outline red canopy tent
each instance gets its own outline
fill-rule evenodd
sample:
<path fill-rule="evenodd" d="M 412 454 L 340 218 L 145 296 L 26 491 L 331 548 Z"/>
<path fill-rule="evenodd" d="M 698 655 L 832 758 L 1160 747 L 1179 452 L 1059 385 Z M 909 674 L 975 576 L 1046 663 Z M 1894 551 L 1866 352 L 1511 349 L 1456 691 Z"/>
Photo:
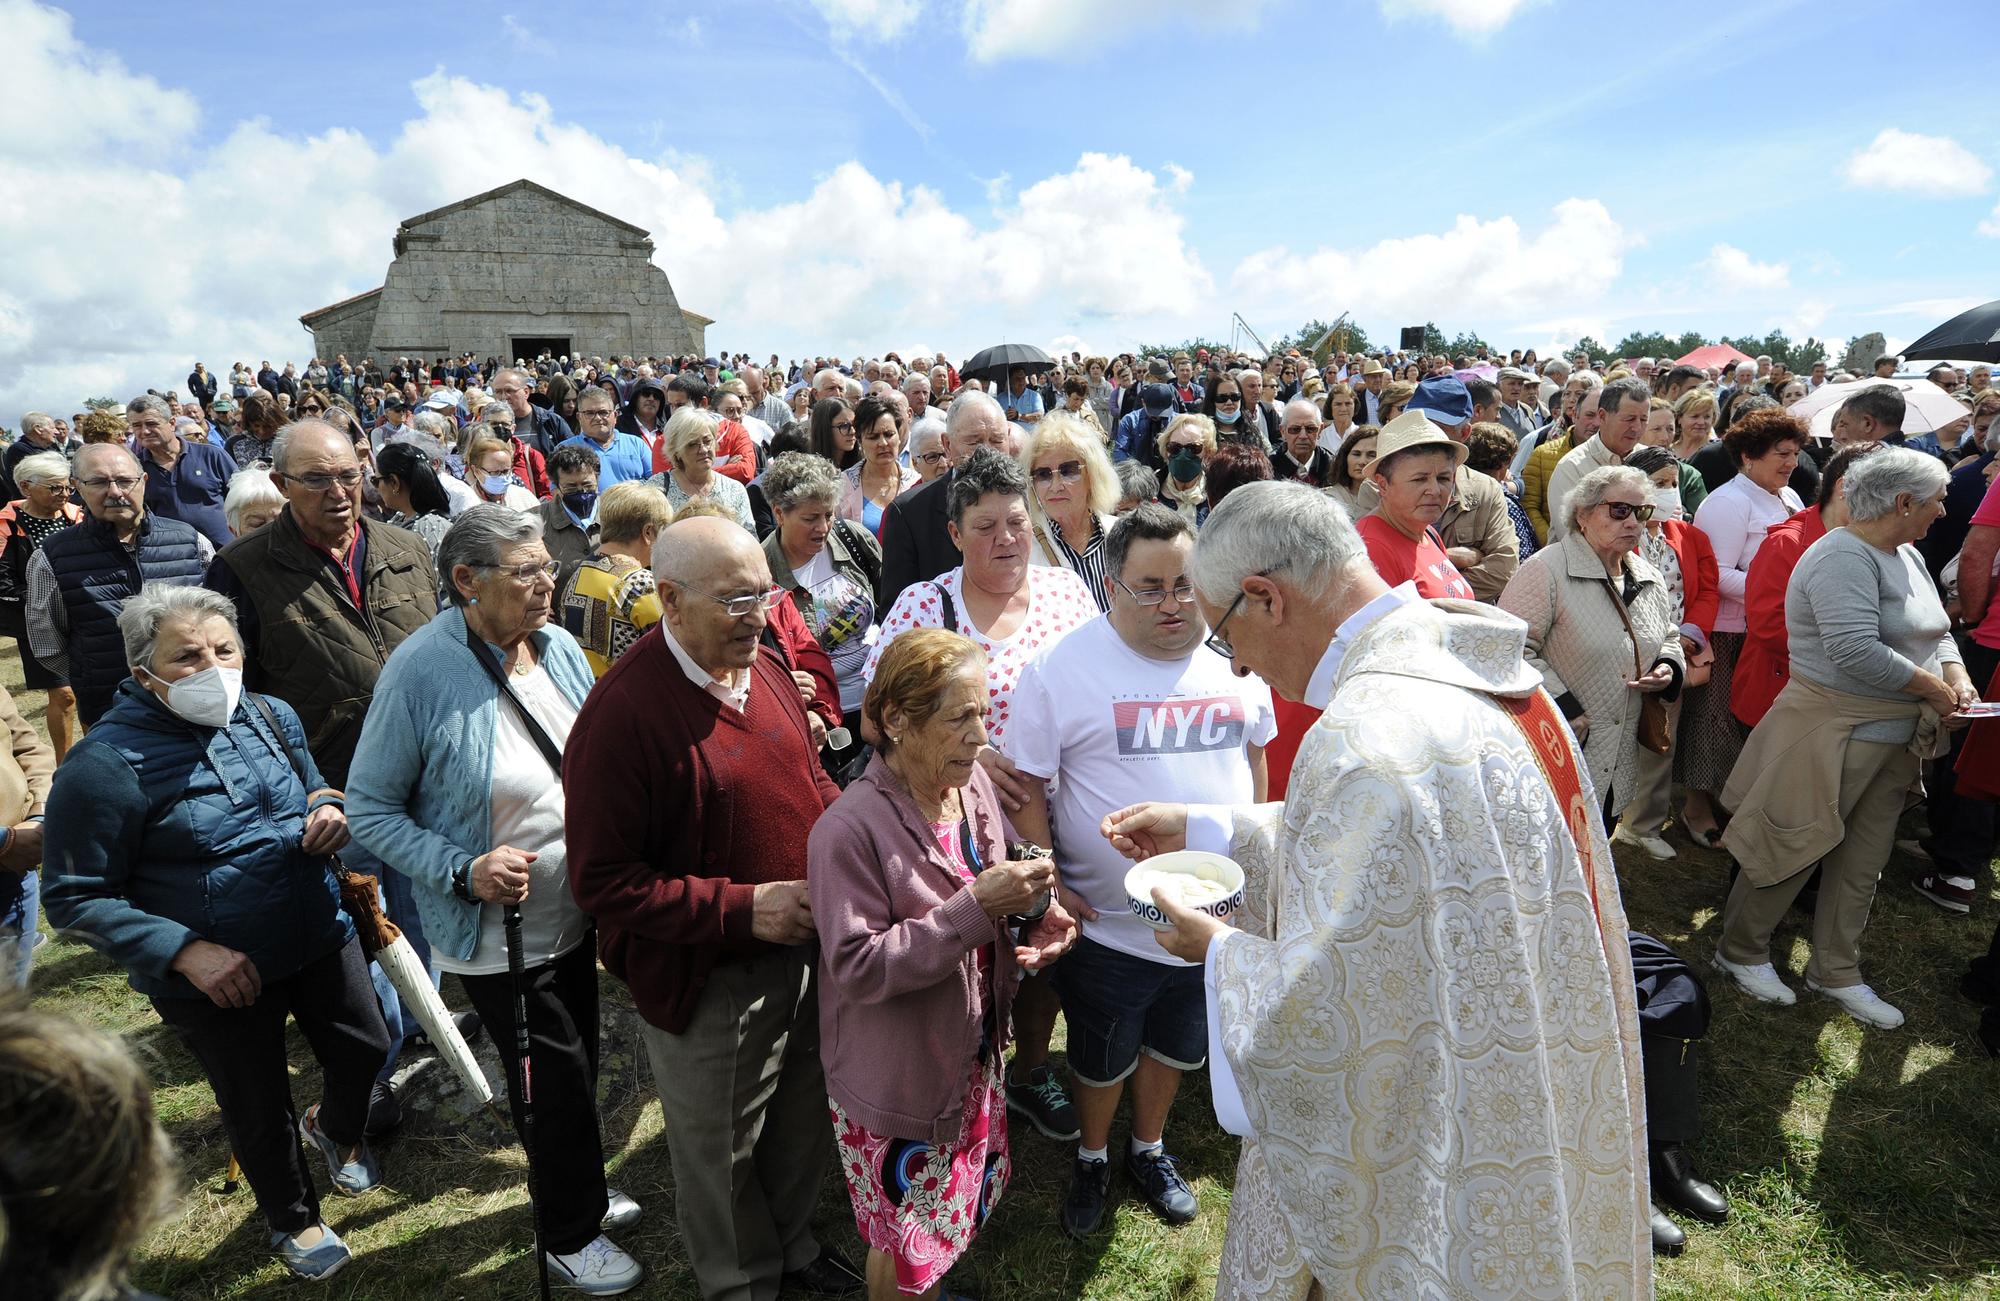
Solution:
<path fill-rule="evenodd" d="M 1699 348 L 1678 359 L 1675 365 L 1686 365 L 1704 369 L 1710 367 L 1722 368 L 1753 359 L 1732 346 L 1725 344 L 1714 344 Z"/>

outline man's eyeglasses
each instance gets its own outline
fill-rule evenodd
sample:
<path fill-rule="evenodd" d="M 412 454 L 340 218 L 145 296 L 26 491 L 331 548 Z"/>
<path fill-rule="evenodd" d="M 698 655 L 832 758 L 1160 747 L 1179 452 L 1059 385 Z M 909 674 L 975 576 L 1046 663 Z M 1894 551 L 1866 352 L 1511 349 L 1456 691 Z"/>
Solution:
<path fill-rule="evenodd" d="M 559 570 L 559 563 L 552 559 L 544 562 L 525 562 L 517 565 L 507 566 L 492 565 L 483 567 L 489 571 L 504 575 L 524 584 L 532 584 L 538 577 L 548 579 L 552 584 Z"/>
<path fill-rule="evenodd" d="M 281 475 L 300 484 L 312 492 L 323 493 L 338 485 L 341 489 L 352 489 L 362 481 L 363 473 L 358 467 L 331 474 Z"/>
<path fill-rule="evenodd" d="M 947 460 L 947 455 L 943 450 L 915 453 L 913 459 L 927 465 L 934 465 L 939 464 Z"/>
<path fill-rule="evenodd" d="M 582 418 L 596 420 L 600 419 L 609 420 L 614 418 L 614 412 L 609 408 L 586 409 L 579 413 Z"/>
<path fill-rule="evenodd" d="M 1655 506 L 1650 503 L 1636 505 L 1625 502 L 1604 502 L 1602 504 L 1613 521 L 1623 522 L 1635 516 L 1642 522 L 1650 521 L 1655 512 Z"/>
<path fill-rule="evenodd" d="M 1077 482 L 1083 476 L 1084 468 L 1081 462 L 1076 460 L 1065 461 L 1054 467 L 1038 467 L 1032 471 L 1031 478 L 1035 485 L 1042 487 L 1050 486 L 1058 477 L 1065 483 Z"/>
<path fill-rule="evenodd" d="M 1317 434 L 1322 427 L 1317 423 L 1296 423 L 1281 426 L 1281 434 Z"/>
<path fill-rule="evenodd" d="M 1233 660 L 1235 652 L 1228 640 L 1223 635 L 1223 630 L 1245 598 L 1247 592 L 1240 589 L 1237 595 L 1205 640 L 1205 645 L 1213 652 L 1225 659 Z M 1281 565 L 1257 572 L 1256 576 L 1267 577 L 1278 568 L 1284 567 Z"/>
<path fill-rule="evenodd" d="M 1115 577 L 1112 582 L 1138 604 L 1149 607 L 1160 606 L 1170 594 L 1178 606 L 1187 606 L 1193 601 L 1194 587 L 1190 580 L 1182 578 L 1171 588 L 1149 587 L 1135 590 Z"/>
<path fill-rule="evenodd" d="M 79 486 L 94 491 L 100 491 L 108 488 L 123 492 L 132 492 L 144 481 L 139 477 L 129 476 L 99 477 L 78 480 Z"/>
<path fill-rule="evenodd" d="M 748 594 L 731 597 L 716 596 L 679 580 L 670 580 L 675 586 L 721 605 L 731 618 L 743 618 L 757 611 L 768 611 L 786 596 L 784 590 L 775 585 L 762 594 Z"/>

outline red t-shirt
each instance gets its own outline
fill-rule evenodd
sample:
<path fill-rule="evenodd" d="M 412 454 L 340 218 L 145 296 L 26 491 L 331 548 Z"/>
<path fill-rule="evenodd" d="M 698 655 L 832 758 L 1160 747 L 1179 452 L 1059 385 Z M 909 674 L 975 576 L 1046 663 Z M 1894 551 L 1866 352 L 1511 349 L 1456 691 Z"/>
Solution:
<path fill-rule="evenodd" d="M 1420 595 L 1428 599 L 1443 598 L 1476 599 L 1473 589 L 1451 562 L 1434 529 L 1428 529 L 1422 539 L 1411 539 L 1379 516 L 1370 514 L 1357 521 L 1356 527 L 1366 546 L 1371 561 L 1384 581 L 1393 587 L 1407 581 L 1414 581 Z"/>

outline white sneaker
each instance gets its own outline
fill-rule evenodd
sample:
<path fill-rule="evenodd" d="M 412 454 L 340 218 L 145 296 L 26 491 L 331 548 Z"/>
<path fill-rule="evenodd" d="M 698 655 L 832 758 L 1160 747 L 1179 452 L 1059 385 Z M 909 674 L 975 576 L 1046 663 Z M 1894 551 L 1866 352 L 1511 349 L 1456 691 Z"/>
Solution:
<path fill-rule="evenodd" d="M 1712 965 L 1729 975 L 1746 993 L 1762 1001 L 1788 1006 L 1795 1004 L 1797 994 L 1778 976 L 1772 963 L 1748 965 L 1731 962 L 1717 953 L 1712 958 Z"/>
<path fill-rule="evenodd" d="M 1661 860 L 1669 860 L 1677 857 L 1677 852 L 1671 844 L 1657 835 L 1647 835 L 1631 831 L 1621 822 L 1610 838 L 1614 843 L 1631 845 L 1639 848 L 1653 858 Z"/>
<path fill-rule="evenodd" d="M 607 1237 L 600 1235 L 578 1252 L 568 1254 L 546 1253 L 546 1258 L 557 1283 L 594 1296 L 609 1296 L 623 1293 L 637 1285 L 644 1273 L 643 1267 Z"/>
<path fill-rule="evenodd" d="M 1806 983 L 1808 988 L 1837 1002 L 1856 1020 L 1878 1028 L 1894 1029 L 1904 1025 L 1905 1017 L 1900 1010 L 1882 1000 L 1867 984 L 1860 984 L 1836 988 L 1824 987 L 1808 976 Z"/>
<path fill-rule="evenodd" d="M 600 1226 L 604 1232 L 618 1231 L 629 1228 L 637 1224 L 642 1215 L 642 1209 L 636 1201 L 619 1190 L 607 1189 L 608 1207 Z"/>

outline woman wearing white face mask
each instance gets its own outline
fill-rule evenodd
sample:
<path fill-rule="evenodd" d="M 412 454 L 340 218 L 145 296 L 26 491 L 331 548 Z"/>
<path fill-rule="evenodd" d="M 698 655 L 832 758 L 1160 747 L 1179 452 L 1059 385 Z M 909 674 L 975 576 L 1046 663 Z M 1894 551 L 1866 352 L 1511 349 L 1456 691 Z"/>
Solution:
<path fill-rule="evenodd" d="M 1681 474 L 1687 467 L 1666 446 L 1640 446 L 1627 456 L 1625 464 L 1647 475 L 1654 512 L 1642 536 L 1638 552 L 1662 574 L 1672 608 L 1671 619 L 1678 627 L 1690 685 L 1701 685 L 1714 658 L 1708 647 L 1719 602 L 1718 572 L 1713 548 L 1705 534 L 1692 526 L 1682 495 Z M 1612 839 L 1637 846 L 1656 859 L 1672 859 L 1677 853 L 1662 835 L 1669 819 L 1673 772 L 1673 754 L 1660 755 L 1640 746 L 1632 794 Z M 1678 739 L 1681 702 L 1678 696 L 1668 703 L 1669 734 Z"/>
<path fill-rule="evenodd" d="M 118 620 L 132 677 L 120 684 L 112 706 L 60 766 L 47 805 L 45 861 L 64 866 L 45 883 L 44 907 L 54 925 L 83 939 L 129 969 L 131 984 L 180 1035 L 209 1078 L 231 1146 L 251 1183 L 273 1247 L 293 1274 L 321 1279 L 347 1263 L 349 1249 L 320 1219 L 317 1192 L 299 1141 L 302 1134 L 325 1161 L 335 1189 L 350 1196 L 377 1186 L 381 1172 L 362 1135 L 375 1076 L 390 1044 L 352 923 L 343 911 L 328 857 L 348 839 L 341 792 L 325 787 L 297 716 L 284 701 L 242 692 L 242 654 L 232 602 L 203 588 L 149 586 L 125 603 Z M 286 1064 L 287 1014 L 298 1022 L 322 1069 L 323 1095 L 297 1119 Z"/>
<path fill-rule="evenodd" d="M 533 510 L 539 504 L 533 493 L 513 476 L 513 451 L 507 444 L 495 439 L 481 436 L 474 439 L 467 449 L 465 478 L 481 502 L 497 503 L 522 511 Z"/>

